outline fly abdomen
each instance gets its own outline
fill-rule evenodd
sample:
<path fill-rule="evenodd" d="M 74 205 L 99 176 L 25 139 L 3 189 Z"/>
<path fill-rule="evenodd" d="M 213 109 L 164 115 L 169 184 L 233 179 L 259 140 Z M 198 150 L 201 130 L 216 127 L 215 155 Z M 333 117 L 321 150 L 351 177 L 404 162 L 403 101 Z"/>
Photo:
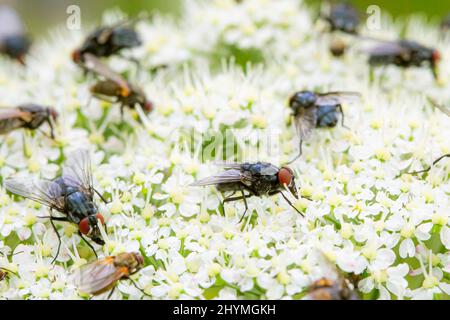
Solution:
<path fill-rule="evenodd" d="M 338 119 L 337 105 L 319 105 L 317 111 L 317 127 L 333 127 L 337 125 Z"/>
<path fill-rule="evenodd" d="M 240 182 L 234 182 L 232 183 L 221 183 L 216 186 L 218 191 L 221 192 L 235 191 L 239 191 L 242 187 Z"/>

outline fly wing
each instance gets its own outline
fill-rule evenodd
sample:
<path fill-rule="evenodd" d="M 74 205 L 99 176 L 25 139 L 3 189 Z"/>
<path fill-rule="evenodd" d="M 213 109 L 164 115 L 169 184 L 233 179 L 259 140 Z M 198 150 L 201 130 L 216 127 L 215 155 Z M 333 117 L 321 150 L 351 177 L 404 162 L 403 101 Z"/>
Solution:
<path fill-rule="evenodd" d="M 341 92 L 335 91 L 337 92 L 331 92 L 322 94 L 318 94 L 318 98 L 316 102 L 318 105 L 339 104 L 346 102 L 351 103 L 359 101 L 361 98 L 361 94 L 357 92 L 347 91 L 339 91 Z"/>
<path fill-rule="evenodd" d="M 104 44 L 108 41 L 111 36 L 113 32 L 113 27 L 103 27 L 101 31 L 97 36 L 97 42 L 100 44 Z"/>
<path fill-rule="evenodd" d="M 76 270 L 72 280 L 79 290 L 79 291 L 92 294 L 100 293 L 105 289 L 112 285 L 118 280 L 127 275 L 127 273 L 124 268 L 116 268 L 114 265 L 114 257 L 107 257 L 107 258 L 96 261 L 85 265 Z"/>
<path fill-rule="evenodd" d="M 24 34 L 24 28 L 22 23 L 18 15 L 15 10 L 10 7 L 6 5 L 0 5 L 0 42 L 1 42 L 7 37 L 14 35 L 20 35 Z"/>
<path fill-rule="evenodd" d="M 241 170 L 244 163 L 231 162 L 221 161 L 217 161 L 213 162 L 214 165 L 219 166 L 225 169 L 232 169 Z"/>
<path fill-rule="evenodd" d="M 56 183 L 52 181 L 44 180 L 16 179 L 6 179 L 4 185 L 7 190 L 15 194 L 32 200 L 40 203 L 49 207 L 54 208 L 59 211 L 64 211 L 64 198 L 62 194 L 62 190 L 60 186 Z"/>
<path fill-rule="evenodd" d="M 67 185 L 74 186 L 80 188 L 89 193 L 93 196 L 93 183 L 91 165 L 89 154 L 87 150 L 83 149 L 79 149 L 69 154 L 63 168 L 62 177 Z"/>
<path fill-rule="evenodd" d="M 384 56 L 399 55 L 403 54 L 408 53 L 407 49 L 396 42 L 387 41 L 383 41 L 377 45 L 364 51 L 372 56 Z"/>
<path fill-rule="evenodd" d="M 428 99 L 433 106 L 445 114 L 450 117 L 450 109 L 449 109 L 438 103 L 433 99 L 432 98 L 428 98 Z"/>
<path fill-rule="evenodd" d="M 299 114 L 295 116 L 294 121 L 297 132 L 301 140 L 303 140 L 307 138 L 311 133 L 316 126 L 317 122 L 317 110 L 314 106 L 313 108 L 303 109 Z"/>
<path fill-rule="evenodd" d="M 236 169 L 229 169 L 231 170 L 224 171 L 224 172 L 217 175 L 208 177 L 195 182 L 190 185 L 192 186 L 200 186 L 215 185 L 223 183 L 242 182 L 245 177 L 241 171 Z"/>
<path fill-rule="evenodd" d="M 0 108 L 0 134 L 4 134 L 21 127 L 23 124 L 23 120 L 30 121 L 30 114 L 26 112 L 21 111 L 16 108 Z"/>
<path fill-rule="evenodd" d="M 92 54 L 86 52 L 83 56 L 85 63 L 86 68 L 91 71 L 100 76 L 117 83 L 120 87 L 130 91 L 128 84 L 119 74 L 115 72 L 111 69 L 98 58 Z"/>

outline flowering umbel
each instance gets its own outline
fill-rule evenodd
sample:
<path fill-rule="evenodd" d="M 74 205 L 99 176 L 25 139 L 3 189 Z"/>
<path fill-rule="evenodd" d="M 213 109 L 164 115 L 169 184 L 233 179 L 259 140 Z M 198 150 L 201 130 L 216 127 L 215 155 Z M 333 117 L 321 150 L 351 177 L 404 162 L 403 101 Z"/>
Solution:
<path fill-rule="evenodd" d="M 121 111 L 117 104 L 90 98 L 92 82 L 71 59 L 71 52 L 82 43 L 85 33 L 59 28 L 44 41 L 36 41 L 24 67 L 0 58 L 0 105 L 12 106 L 33 101 L 54 107 L 59 116 L 53 128 L 55 140 L 38 131 L 16 130 L 0 137 L 0 267 L 10 271 L 0 282 L 0 299 L 86 299 L 90 297 L 73 283 L 70 276 L 96 257 L 78 235 L 78 227 L 58 220 L 54 226 L 61 237 L 60 253 L 53 264 L 59 241 L 48 218 L 50 212 L 46 207 L 7 192 L 3 187 L 4 177 L 55 179 L 66 155 L 77 148 L 90 149 L 93 182 L 97 191 L 111 201 L 96 203 L 106 223 L 98 228 L 105 245 L 93 244 L 100 259 L 137 251 L 142 257 L 142 269 L 130 276 L 131 281 L 118 281 L 112 299 L 256 299 L 307 298 L 310 286 L 325 277 L 335 282 L 341 274 L 358 276 L 355 290 L 363 299 L 446 299 L 450 293 L 450 161 L 444 159 L 423 176 L 403 173 L 421 170 L 441 155 L 450 153 L 450 118 L 429 103 L 428 96 L 443 102 L 449 102 L 450 42 L 435 28 L 414 17 L 402 28 L 383 20 L 382 30 L 360 30 L 370 35 L 397 38 L 403 28 L 406 36 L 440 50 L 439 81 L 425 68 L 398 69 L 394 64 L 371 73 L 360 42 L 350 35 L 339 35 L 350 45 L 343 56 L 335 57 L 329 51 L 330 36 L 318 29 L 314 13 L 297 0 L 219 0 L 212 1 L 186 0 L 180 22 L 156 15 L 152 20 L 138 20 L 135 27 L 142 45 L 124 51 L 124 56 L 141 61 L 139 66 L 120 56 L 109 57 L 107 63 L 115 72 L 131 77 L 154 105 L 150 114 L 138 106 Z M 360 101 L 341 105 L 346 125 L 312 130 L 302 145 L 302 156 L 288 166 L 296 181 L 296 190 L 283 190 L 295 209 L 279 195 L 247 198 L 248 209 L 244 220 L 238 222 L 246 209 L 241 201 L 222 204 L 223 199 L 214 187 L 194 188 L 191 183 L 219 173 L 210 161 L 267 162 L 282 167 L 297 155 L 299 139 L 287 101 L 296 92 L 307 90 L 320 92 L 349 91 L 361 93 Z M 104 15 L 105 25 L 121 20 L 123 14 L 114 10 Z"/>

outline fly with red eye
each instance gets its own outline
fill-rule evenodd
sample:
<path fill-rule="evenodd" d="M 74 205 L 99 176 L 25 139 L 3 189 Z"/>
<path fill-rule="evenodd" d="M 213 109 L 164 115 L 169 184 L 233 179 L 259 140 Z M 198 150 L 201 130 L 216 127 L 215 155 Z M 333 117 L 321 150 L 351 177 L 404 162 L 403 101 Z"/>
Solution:
<path fill-rule="evenodd" d="M 5 179 L 5 188 L 12 193 L 38 202 L 50 208 L 50 222 L 59 240 L 57 251 L 52 263 L 55 261 L 59 253 L 61 242 L 60 236 L 54 222 L 67 222 L 72 223 L 78 226 L 78 234 L 83 239 L 96 255 L 95 249 L 85 237 L 100 245 L 104 245 L 104 241 L 101 234 L 100 228 L 100 224 L 104 225 L 105 221 L 94 201 L 94 192 L 106 203 L 108 203 L 103 197 L 93 186 L 90 160 L 89 155 L 87 150 L 78 150 L 68 155 L 67 159 L 63 167 L 62 176 L 54 180 L 9 179 Z M 57 216 L 52 214 L 53 209 L 61 214 Z"/>
<path fill-rule="evenodd" d="M 435 79 L 438 80 L 438 65 L 441 58 L 440 52 L 436 49 L 425 46 L 415 41 L 405 39 L 394 41 L 387 41 L 375 39 L 367 37 L 366 40 L 378 42 L 378 44 L 372 48 L 368 50 L 369 58 L 368 62 L 371 67 L 382 65 L 394 65 L 403 68 L 429 66 Z"/>
<path fill-rule="evenodd" d="M 288 190 L 297 199 L 299 199 L 295 179 L 294 173 L 289 167 L 283 167 L 279 168 L 272 164 L 264 162 L 259 162 L 255 163 L 242 163 L 224 164 L 225 171 L 215 176 L 208 177 L 190 184 L 193 186 L 202 186 L 215 185 L 218 191 L 223 193 L 230 192 L 232 193 L 223 199 L 223 205 L 227 202 L 244 200 L 245 210 L 239 222 L 240 223 L 245 216 L 248 209 L 247 198 L 255 196 L 260 197 L 281 194 L 290 206 L 303 216 L 303 215 L 292 203 L 283 191 Z M 239 192 L 241 196 L 233 196 Z"/>
<path fill-rule="evenodd" d="M 88 35 L 81 46 L 72 52 L 72 58 L 75 63 L 82 63 L 84 58 L 85 54 L 89 53 L 99 58 L 103 57 L 120 56 L 124 58 L 121 54 L 124 49 L 131 49 L 140 46 L 142 42 L 138 33 L 134 29 L 134 25 L 139 21 L 148 17 L 139 17 L 134 19 L 121 21 L 113 25 L 107 26 L 101 26 Z M 133 59 L 127 58 L 127 59 L 135 61 Z"/>
<path fill-rule="evenodd" d="M 307 289 L 307 293 L 306 298 L 310 300 L 360 300 L 361 298 L 357 289 L 358 287 L 358 282 L 362 279 L 359 275 L 352 273 L 347 273 L 340 270 L 335 263 L 334 263 L 319 249 L 319 257 L 332 269 L 334 269 L 334 280 L 327 277 L 323 277 L 313 282 Z"/>
<path fill-rule="evenodd" d="M 118 281 L 127 279 L 139 290 L 145 295 L 149 296 L 145 291 L 137 286 L 138 285 L 129 277 L 137 272 L 144 267 L 144 258 L 139 252 L 124 252 L 114 256 L 110 256 L 84 265 L 75 271 L 72 278 L 73 282 L 79 291 L 97 296 L 110 290 L 108 299 L 111 297 Z"/>
<path fill-rule="evenodd" d="M 87 52 L 84 56 L 82 65 L 86 71 L 90 72 L 101 79 L 94 84 L 90 89 L 93 96 L 101 100 L 113 103 L 119 103 L 122 117 L 125 106 L 133 110 L 137 105 L 141 106 L 144 112 L 148 113 L 153 110 L 153 104 L 147 97 L 143 90 L 138 86 L 127 81 L 119 74 L 114 71 L 95 56 Z"/>
<path fill-rule="evenodd" d="M 55 109 L 51 107 L 47 107 L 31 103 L 27 104 L 23 104 L 12 108 L 0 108 L 0 134 L 6 134 L 14 130 L 22 128 L 32 130 L 38 130 L 46 136 L 54 140 L 54 133 L 53 122 L 56 122 L 58 114 Z M 50 135 L 39 128 L 46 122 L 50 128 Z"/>

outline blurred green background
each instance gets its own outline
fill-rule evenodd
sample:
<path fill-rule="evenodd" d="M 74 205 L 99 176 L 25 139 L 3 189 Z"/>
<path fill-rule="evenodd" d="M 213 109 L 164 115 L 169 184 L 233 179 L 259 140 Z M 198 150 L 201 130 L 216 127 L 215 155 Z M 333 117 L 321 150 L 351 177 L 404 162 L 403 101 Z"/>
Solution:
<path fill-rule="evenodd" d="M 142 10 L 151 11 L 158 11 L 166 14 L 175 15 L 180 15 L 182 0 L 72 0 L 0 0 L 0 3 L 6 3 L 15 7 L 26 22 L 28 28 L 34 34 L 42 33 L 50 27 L 63 23 L 67 17 L 66 8 L 70 5 L 79 5 L 81 9 L 83 23 L 93 23 L 98 22 L 104 9 L 109 8 L 118 7 L 132 15 Z M 364 12 L 369 5 L 377 4 L 383 10 L 397 17 L 403 17 L 412 13 L 422 13 L 438 21 L 444 16 L 450 13 L 450 0 L 445 0 L 349 0 L 363 12 Z M 305 0 L 313 7 L 319 7 L 321 1 L 315 0 Z"/>

